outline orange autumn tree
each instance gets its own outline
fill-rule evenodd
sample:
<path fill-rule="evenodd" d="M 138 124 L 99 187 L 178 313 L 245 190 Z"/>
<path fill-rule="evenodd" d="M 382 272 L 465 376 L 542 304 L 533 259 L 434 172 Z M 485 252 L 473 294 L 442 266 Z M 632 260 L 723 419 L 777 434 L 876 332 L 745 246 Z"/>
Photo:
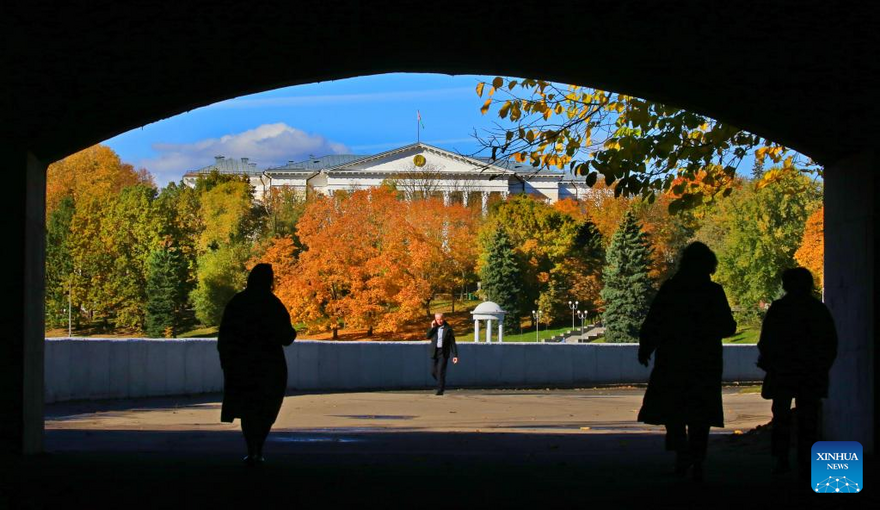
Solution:
<path fill-rule="evenodd" d="M 339 327 L 367 329 L 367 333 L 395 331 L 405 324 L 422 317 L 435 294 L 452 290 L 462 279 L 471 277 L 475 258 L 473 236 L 476 213 L 459 205 L 444 206 L 439 200 L 433 199 L 405 202 L 398 199 L 395 191 L 389 188 L 378 188 L 317 198 L 308 205 L 297 227 L 297 234 L 303 246 L 291 277 L 279 279 L 278 293 L 298 322 L 304 322 L 312 331 L 332 331 L 337 339 Z"/>
<path fill-rule="evenodd" d="M 276 283 L 274 292 L 284 304 L 288 306 L 288 311 L 292 311 L 288 305 L 293 302 L 292 288 L 287 283 L 292 281 L 296 273 L 296 248 L 292 239 L 288 236 L 271 238 L 265 250 L 261 255 L 250 260 L 247 265 L 248 271 L 259 263 L 267 263 L 272 265 Z"/>
<path fill-rule="evenodd" d="M 453 296 L 453 310 L 455 291 L 475 279 L 475 269 L 477 253 L 476 233 L 481 216 L 480 211 L 457 204 L 444 205 L 440 199 L 432 199 L 413 201 L 405 204 L 407 225 L 398 231 L 407 235 L 410 241 L 409 248 L 410 270 L 427 285 L 430 293 L 421 306 L 428 315 L 430 303 L 436 295 L 448 293 Z"/>
<path fill-rule="evenodd" d="M 598 229 L 607 248 L 614 233 L 622 221 L 633 200 L 625 196 L 615 196 L 614 188 L 606 185 L 603 181 L 599 181 L 594 186 L 584 197 L 581 201 L 581 207 L 587 217 Z"/>
<path fill-rule="evenodd" d="M 800 246 L 795 253 L 795 259 L 799 264 L 812 272 L 818 288 L 824 288 L 824 206 L 822 206 L 811 215 L 807 220 L 802 241 Z"/>
<path fill-rule="evenodd" d="M 47 169 L 46 198 L 47 219 L 65 196 L 71 196 L 76 203 L 87 196 L 100 200 L 119 193 L 123 188 L 140 183 L 155 187 L 149 174 L 146 170 L 135 171 L 133 166 L 122 162 L 118 155 L 109 147 L 102 145 L 95 145 L 49 165 Z"/>
<path fill-rule="evenodd" d="M 319 197 L 308 205 L 297 226 L 297 233 L 304 248 L 297 262 L 295 274 L 290 278 L 279 281 L 279 293 L 287 295 L 289 300 L 285 303 L 291 311 L 293 321 L 304 322 L 310 331 L 332 331 L 334 340 L 346 316 L 346 308 L 350 303 L 349 294 L 360 292 L 367 277 L 368 264 L 378 246 L 376 239 L 376 224 L 367 220 L 371 216 L 369 196 L 364 192 L 355 192 L 350 195 L 339 193 L 332 197 Z"/>

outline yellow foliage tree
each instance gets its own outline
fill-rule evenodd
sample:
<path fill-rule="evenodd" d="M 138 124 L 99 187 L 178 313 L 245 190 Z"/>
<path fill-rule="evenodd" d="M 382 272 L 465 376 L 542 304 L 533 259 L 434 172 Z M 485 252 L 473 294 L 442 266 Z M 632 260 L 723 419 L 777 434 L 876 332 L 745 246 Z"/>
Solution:
<path fill-rule="evenodd" d="M 816 281 L 818 288 L 824 288 L 824 206 L 822 206 L 811 215 L 807 220 L 803 237 L 801 244 L 795 253 L 795 258 L 798 263 L 812 272 Z"/>
<path fill-rule="evenodd" d="M 122 162 L 118 155 L 109 147 L 102 145 L 95 145 L 49 165 L 47 169 L 47 217 L 54 211 L 61 199 L 66 196 L 72 196 L 76 203 L 87 196 L 101 199 L 120 192 L 124 188 L 141 182 L 155 188 L 152 178 L 145 169 L 135 171 L 133 166 Z"/>

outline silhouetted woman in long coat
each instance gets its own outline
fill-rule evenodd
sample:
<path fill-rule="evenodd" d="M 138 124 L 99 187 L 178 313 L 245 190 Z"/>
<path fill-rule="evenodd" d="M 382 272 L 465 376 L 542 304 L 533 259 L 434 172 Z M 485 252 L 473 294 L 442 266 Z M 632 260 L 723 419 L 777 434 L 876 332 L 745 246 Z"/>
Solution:
<path fill-rule="evenodd" d="M 225 308 L 218 335 L 218 348 L 224 376 L 224 395 L 220 421 L 231 422 L 236 418 L 241 419 L 241 427 L 247 444 L 248 452 L 245 462 L 251 465 L 262 462 L 263 445 L 278 414 L 286 391 L 288 373 L 283 347 L 291 344 L 296 339 L 296 332 L 291 323 L 289 313 L 281 302 L 272 292 L 274 275 L 270 264 L 258 264 L 252 270 L 249 276 L 246 289 L 233 297 Z"/>
<path fill-rule="evenodd" d="M 694 466 L 694 480 L 702 480 L 702 464 L 705 457 L 710 426 L 723 427 L 721 384 L 723 363 L 722 356 L 722 338 L 735 334 L 736 325 L 722 287 L 710 280 L 717 267 L 717 259 L 712 251 L 703 243 L 693 242 L 684 249 L 677 273 L 662 285 L 641 328 L 640 335 L 639 362 L 647 366 L 651 354 L 655 354 L 654 366 L 638 418 L 641 422 L 666 426 L 666 449 L 676 452 L 676 473 L 684 475 L 689 467 Z"/>

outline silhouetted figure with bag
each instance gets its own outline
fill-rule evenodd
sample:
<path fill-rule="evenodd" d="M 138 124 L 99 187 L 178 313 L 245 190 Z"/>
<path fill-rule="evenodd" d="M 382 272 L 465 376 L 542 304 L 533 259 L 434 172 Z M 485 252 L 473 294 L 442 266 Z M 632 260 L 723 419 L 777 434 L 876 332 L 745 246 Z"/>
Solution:
<path fill-rule="evenodd" d="M 837 335 L 833 319 L 827 307 L 813 295 L 813 276 L 807 269 L 799 267 L 785 271 L 782 280 L 785 296 L 771 304 L 764 319 L 758 346 L 760 354 L 758 366 L 767 372 L 762 389 L 762 397 L 772 400 L 772 413 L 771 452 L 776 459 L 775 474 L 789 471 L 789 449 L 791 437 L 792 400 L 796 400 L 797 434 L 797 458 L 799 465 L 799 475 L 809 477 L 811 447 L 818 439 L 818 424 L 821 398 L 828 396 L 828 374 L 837 353 Z"/>
<path fill-rule="evenodd" d="M 666 450 L 676 451 L 675 472 L 683 476 L 692 466 L 694 480 L 702 480 L 710 426 L 723 427 L 721 383 L 723 365 L 722 338 L 736 333 L 736 325 L 722 287 L 710 280 L 717 267 L 717 257 L 704 243 L 693 242 L 684 249 L 677 273 L 663 284 L 654 299 L 640 332 L 639 362 L 647 367 L 651 354 L 655 355 L 653 369 L 637 420 L 645 423 L 666 426 Z"/>
<path fill-rule="evenodd" d="M 270 264 L 258 264 L 250 272 L 246 289 L 234 296 L 226 306 L 220 326 L 217 344 L 224 376 L 224 395 L 220 421 L 230 422 L 239 417 L 247 446 L 248 454 L 245 461 L 249 466 L 263 462 L 263 446 L 271 428 L 277 417 L 286 391 L 288 374 L 283 347 L 290 345 L 296 339 L 296 332 L 291 323 L 289 313 L 281 302 L 272 292 L 274 275 Z"/>

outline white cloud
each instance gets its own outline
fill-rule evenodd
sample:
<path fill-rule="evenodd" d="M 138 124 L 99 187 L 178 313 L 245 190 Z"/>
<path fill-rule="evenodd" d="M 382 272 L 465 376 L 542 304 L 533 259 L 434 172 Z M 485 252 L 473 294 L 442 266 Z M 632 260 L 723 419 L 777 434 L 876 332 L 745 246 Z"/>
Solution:
<path fill-rule="evenodd" d="M 214 156 L 220 155 L 232 158 L 247 157 L 260 168 L 283 164 L 290 160 L 301 160 L 313 155 L 318 156 L 347 153 L 348 149 L 343 144 L 331 141 L 320 135 L 310 134 L 282 123 L 266 124 L 244 132 L 184 144 L 164 143 L 156 143 L 151 147 L 158 153 L 157 157 L 141 161 L 140 165 L 148 169 L 157 179 L 160 184 L 179 179 L 185 172 L 209 165 L 214 161 Z"/>

